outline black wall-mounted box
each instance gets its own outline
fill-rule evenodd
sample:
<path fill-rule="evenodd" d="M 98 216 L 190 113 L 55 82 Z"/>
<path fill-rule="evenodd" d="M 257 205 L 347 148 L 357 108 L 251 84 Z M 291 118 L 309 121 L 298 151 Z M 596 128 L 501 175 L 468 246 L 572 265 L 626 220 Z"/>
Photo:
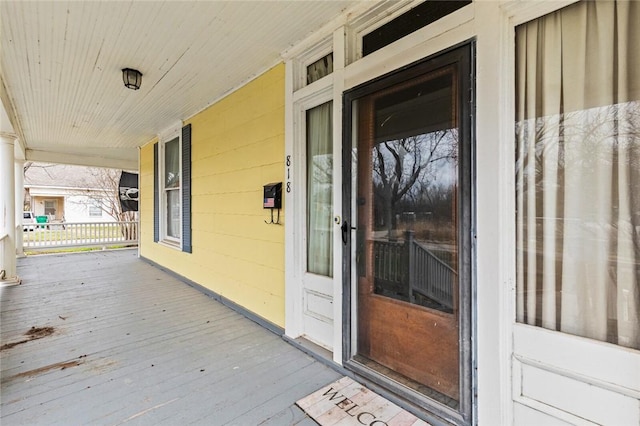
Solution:
<path fill-rule="evenodd" d="M 263 208 L 276 209 L 280 209 L 282 204 L 282 199 L 281 201 L 282 193 L 282 182 L 278 182 L 276 183 L 271 183 L 264 185 Z"/>

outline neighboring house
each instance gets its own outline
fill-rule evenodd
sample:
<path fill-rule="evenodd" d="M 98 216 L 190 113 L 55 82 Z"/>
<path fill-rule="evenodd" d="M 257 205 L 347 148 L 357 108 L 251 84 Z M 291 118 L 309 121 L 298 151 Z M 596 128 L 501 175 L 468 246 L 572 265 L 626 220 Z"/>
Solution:
<path fill-rule="evenodd" d="M 39 163 L 30 163 L 26 168 L 24 176 L 25 199 L 24 210 L 31 210 L 35 216 L 47 216 L 49 221 L 81 222 L 110 222 L 118 220 L 108 213 L 109 206 L 113 205 L 117 202 L 115 190 L 105 186 L 104 175 L 105 171 L 101 169 L 79 166 Z"/>

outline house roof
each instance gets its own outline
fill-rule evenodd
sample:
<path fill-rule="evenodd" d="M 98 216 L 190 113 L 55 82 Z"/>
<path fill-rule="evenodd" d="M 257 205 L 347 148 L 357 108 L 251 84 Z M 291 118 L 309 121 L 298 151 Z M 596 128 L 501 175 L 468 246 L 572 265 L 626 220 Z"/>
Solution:
<path fill-rule="evenodd" d="M 54 1 L 0 1 L 0 96 L 10 122 L 25 149 L 27 160 L 137 169 L 137 149 L 177 121 L 188 119 L 214 102 L 282 61 L 282 53 L 328 23 L 349 12 L 349 7 L 367 7 L 376 3 L 345 0 L 325 1 L 277 1 Z M 135 91 L 125 88 L 122 77 L 122 68 L 135 68 L 143 74 L 141 88 Z"/>
<path fill-rule="evenodd" d="M 109 173 L 115 175 L 119 175 L 119 171 L 114 170 L 80 166 L 58 164 L 40 163 L 32 163 L 25 172 L 24 181 L 24 187 L 36 187 L 69 188 L 88 190 L 100 190 L 104 189 L 105 185 L 102 181 L 104 178 L 104 173 Z"/>

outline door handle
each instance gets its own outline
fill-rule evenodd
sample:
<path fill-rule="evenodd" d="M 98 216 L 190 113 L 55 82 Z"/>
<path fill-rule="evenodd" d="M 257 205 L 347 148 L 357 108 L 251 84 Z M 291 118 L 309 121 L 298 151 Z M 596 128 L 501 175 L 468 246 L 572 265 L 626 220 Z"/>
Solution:
<path fill-rule="evenodd" d="M 342 240 L 344 245 L 346 245 L 347 244 L 349 228 L 348 221 L 344 220 L 341 226 L 342 236 Z"/>
<path fill-rule="evenodd" d="M 354 230 L 357 228 L 349 226 L 348 220 L 344 220 L 341 226 L 343 244 L 346 245 L 348 241 L 348 238 L 350 230 Z"/>

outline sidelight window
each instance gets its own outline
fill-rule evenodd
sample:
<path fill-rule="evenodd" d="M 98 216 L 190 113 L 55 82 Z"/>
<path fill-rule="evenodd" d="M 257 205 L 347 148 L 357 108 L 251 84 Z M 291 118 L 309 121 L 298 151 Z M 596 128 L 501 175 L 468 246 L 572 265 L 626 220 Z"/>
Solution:
<path fill-rule="evenodd" d="M 326 276 L 333 277 L 333 240 L 332 236 L 333 222 L 332 218 L 333 214 L 332 195 L 333 175 L 332 102 L 328 102 L 306 111 L 307 122 L 307 271 L 313 273 Z"/>

